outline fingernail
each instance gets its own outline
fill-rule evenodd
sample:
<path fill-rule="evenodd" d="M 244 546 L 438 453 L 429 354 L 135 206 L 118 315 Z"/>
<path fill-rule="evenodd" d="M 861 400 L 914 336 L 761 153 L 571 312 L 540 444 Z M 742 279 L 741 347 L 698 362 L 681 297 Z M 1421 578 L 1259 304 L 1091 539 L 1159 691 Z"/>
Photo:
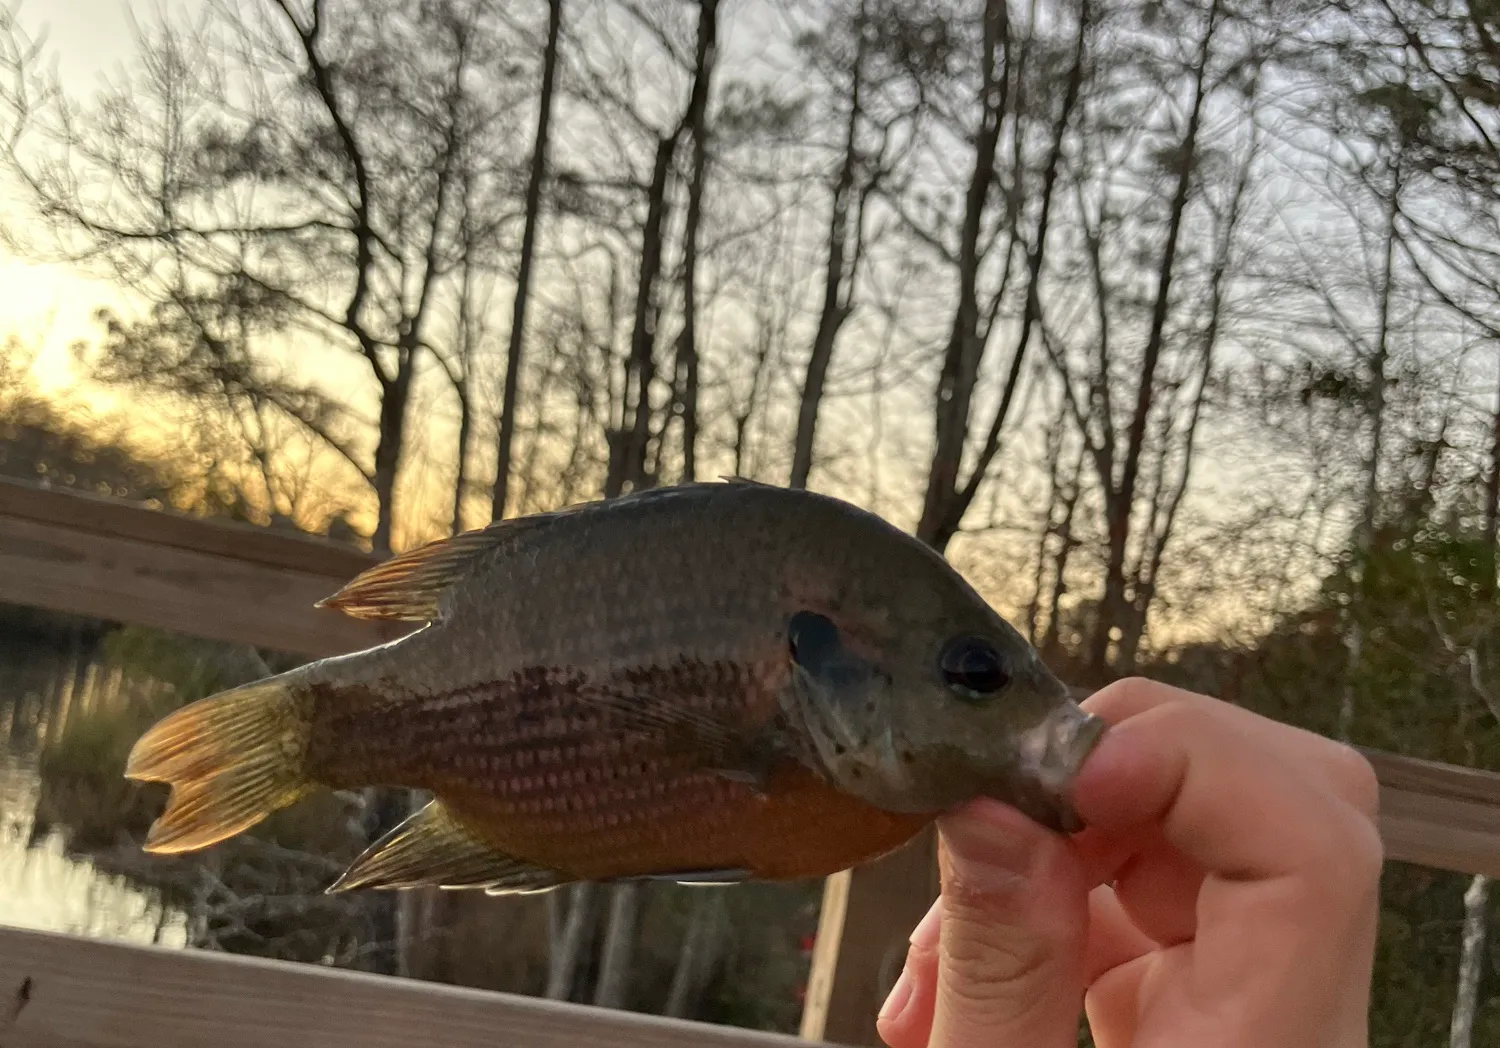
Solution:
<path fill-rule="evenodd" d="M 930 949 L 936 947 L 939 940 L 941 928 L 942 900 L 938 899 L 932 905 L 912 933 L 909 939 L 910 945 L 917 948 Z"/>
<path fill-rule="evenodd" d="M 899 1016 L 911 999 L 913 992 L 913 982 L 907 970 L 904 968 L 879 1012 L 878 1019 L 882 1021 L 892 1020 Z"/>

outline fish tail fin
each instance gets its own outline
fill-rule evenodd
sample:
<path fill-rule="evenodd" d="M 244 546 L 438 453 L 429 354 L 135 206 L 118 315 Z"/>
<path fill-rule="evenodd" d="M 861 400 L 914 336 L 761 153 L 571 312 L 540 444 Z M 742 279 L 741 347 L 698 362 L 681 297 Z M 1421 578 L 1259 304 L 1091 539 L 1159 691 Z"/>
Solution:
<path fill-rule="evenodd" d="M 314 785 L 304 774 L 304 759 L 311 730 L 310 704 L 299 699 L 283 675 L 242 686 L 194 702 L 170 714 L 145 733 L 133 746 L 124 773 L 129 780 L 165 782 L 172 787 L 168 805 L 149 831 L 144 847 L 147 852 L 170 854 L 198 850 L 235 835 L 310 792 Z"/>

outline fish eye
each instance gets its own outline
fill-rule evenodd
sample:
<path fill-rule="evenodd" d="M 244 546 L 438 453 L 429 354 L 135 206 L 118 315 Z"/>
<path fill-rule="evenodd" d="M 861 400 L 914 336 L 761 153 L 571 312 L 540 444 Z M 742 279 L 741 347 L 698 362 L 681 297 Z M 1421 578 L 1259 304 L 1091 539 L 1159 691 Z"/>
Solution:
<path fill-rule="evenodd" d="M 810 611 L 799 611 L 789 618 L 787 631 L 789 652 L 793 660 L 799 664 L 810 669 L 821 663 L 836 652 L 839 646 L 839 634 L 837 626 L 825 616 Z"/>
<path fill-rule="evenodd" d="M 940 664 L 944 680 L 959 696 L 969 701 L 984 701 L 994 697 L 1006 689 L 1013 679 L 1008 660 L 991 642 L 975 637 L 961 637 L 950 642 L 943 651 Z"/>

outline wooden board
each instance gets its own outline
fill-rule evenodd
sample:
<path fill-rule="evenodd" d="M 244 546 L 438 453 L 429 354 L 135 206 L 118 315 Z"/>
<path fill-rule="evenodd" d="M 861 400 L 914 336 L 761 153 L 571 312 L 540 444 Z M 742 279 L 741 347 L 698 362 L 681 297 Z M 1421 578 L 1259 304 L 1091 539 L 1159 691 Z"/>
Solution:
<path fill-rule="evenodd" d="M 936 835 L 929 827 L 901 849 L 873 863 L 836 875 L 825 882 L 823 903 L 799 1036 L 810 1041 L 824 1040 L 847 1045 L 882 1045 L 875 1025 L 878 1012 L 904 966 L 909 935 L 938 894 Z"/>
<path fill-rule="evenodd" d="M 409 625 L 360 621 L 313 605 L 377 560 L 357 551 L 232 523 L 188 518 L 134 506 L 0 482 L 0 601 L 168 630 L 217 641 L 248 644 L 317 657 L 344 653 L 392 639 L 410 630 Z"/>
<path fill-rule="evenodd" d="M 1461 873 L 1500 877 L 1500 774 L 1363 749 L 1381 781 L 1381 830 L 1388 859 Z"/>
<path fill-rule="evenodd" d="M 0 479 L 0 516 L 61 527 L 69 530 L 144 541 L 156 546 L 176 548 L 229 557 L 234 560 L 346 579 L 378 563 L 380 558 L 351 547 L 299 533 L 279 531 L 221 518 L 204 518 L 168 511 L 151 509 L 137 503 Z"/>
<path fill-rule="evenodd" d="M 0 1046 L 7 1048 L 475 1048 L 791 1048 L 802 1043 L 790 1037 L 394 978 L 200 951 L 133 946 L 51 934 L 0 928 Z"/>

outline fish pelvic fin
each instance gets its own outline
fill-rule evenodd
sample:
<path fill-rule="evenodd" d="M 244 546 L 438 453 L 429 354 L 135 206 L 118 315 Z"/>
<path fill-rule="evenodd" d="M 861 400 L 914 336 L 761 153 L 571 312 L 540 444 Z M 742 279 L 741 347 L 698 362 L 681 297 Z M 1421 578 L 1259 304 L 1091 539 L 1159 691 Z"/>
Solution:
<path fill-rule="evenodd" d="M 433 801 L 394 828 L 364 851 L 326 892 L 330 894 L 359 889 L 407 889 L 427 886 L 448 889 L 484 889 L 490 894 L 527 893 L 547 890 L 565 883 L 569 878 L 556 872 L 501 853 L 476 837 L 439 801 Z"/>
<path fill-rule="evenodd" d="M 124 770 L 127 779 L 168 783 L 172 787 L 167 806 L 150 828 L 143 850 L 153 853 L 172 854 L 202 849 L 237 834 L 312 791 L 316 786 L 304 776 L 303 763 L 311 728 L 308 705 L 298 699 L 282 678 L 273 677 L 190 703 L 159 721 L 134 744 Z"/>

